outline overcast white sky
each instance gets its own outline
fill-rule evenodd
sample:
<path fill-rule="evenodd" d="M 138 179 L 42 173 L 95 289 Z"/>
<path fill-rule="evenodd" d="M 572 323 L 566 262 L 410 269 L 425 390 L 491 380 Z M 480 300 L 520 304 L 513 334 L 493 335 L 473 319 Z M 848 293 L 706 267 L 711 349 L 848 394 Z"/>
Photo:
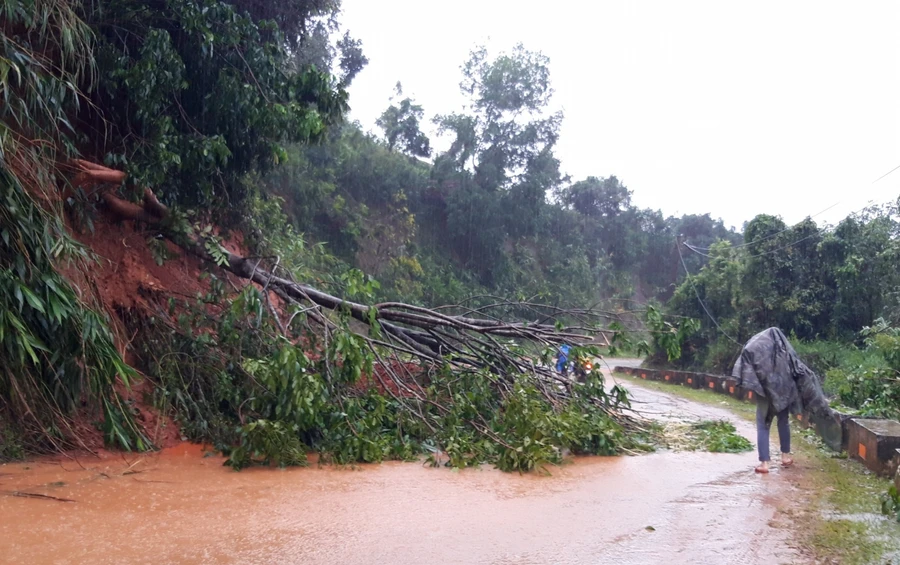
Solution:
<path fill-rule="evenodd" d="M 776 213 L 791 224 L 839 203 L 815 219 L 834 222 L 871 201 L 886 201 L 900 196 L 900 170 L 873 185 L 873 181 L 900 163 L 900 1 L 818 1 L 627 0 L 607 1 L 417 0 L 344 0 L 342 22 L 362 44 L 370 62 L 351 87 L 352 117 L 372 130 L 398 79 L 431 116 L 461 109 L 459 68 L 473 46 L 483 42 L 495 53 L 521 41 L 528 49 L 543 51 L 550 59 L 555 104 L 564 110 L 565 117 L 557 150 L 564 171 L 577 180 L 587 176 L 617 175 L 634 193 L 635 203 L 671 214 L 708 212 L 737 227 L 759 213 Z"/>

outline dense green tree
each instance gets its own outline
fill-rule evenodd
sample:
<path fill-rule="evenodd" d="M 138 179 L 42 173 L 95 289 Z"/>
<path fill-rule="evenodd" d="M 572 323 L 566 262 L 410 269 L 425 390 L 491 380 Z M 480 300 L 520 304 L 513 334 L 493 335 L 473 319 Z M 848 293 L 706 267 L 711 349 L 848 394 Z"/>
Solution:
<path fill-rule="evenodd" d="M 558 168 L 558 164 L 541 158 L 557 143 L 562 112 L 548 112 L 553 91 L 550 82 L 549 59 L 540 53 L 529 51 L 519 44 L 509 53 L 503 53 L 492 60 L 484 47 L 474 50 L 462 68 L 463 78 L 459 89 L 468 98 L 467 113 L 454 113 L 437 117 L 437 122 L 443 132 L 451 133 L 455 139 L 448 156 L 456 160 L 459 167 L 473 172 L 478 187 L 487 191 L 509 188 L 549 166 Z"/>
<path fill-rule="evenodd" d="M 615 218 L 631 206 L 631 192 L 614 176 L 603 179 L 589 177 L 583 181 L 577 182 L 566 188 L 561 194 L 562 202 L 586 217 L 601 219 Z"/>
<path fill-rule="evenodd" d="M 749 223 L 745 231 L 747 259 L 744 280 L 744 291 L 748 297 L 745 312 L 754 327 L 780 326 L 785 332 L 794 332 L 802 338 L 813 338 L 825 329 L 834 293 L 824 283 L 822 266 L 818 248 L 823 233 L 813 221 L 808 219 L 789 228 L 778 218 L 761 214 Z"/>
<path fill-rule="evenodd" d="M 287 163 L 264 177 L 265 190 L 285 199 L 284 210 L 296 229 L 328 244 L 330 251 L 349 263 L 355 263 L 358 252 L 372 252 L 367 240 L 374 240 L 395 247 L 395 254 L 378 253 L 365 259 L 366 266 L 372 266 L 375 262 L 404 255 L 415 224 L 407 207 L 408 194 L 418 192 L 428 181 L 428 165 L 393 151 L 354 124 L 346 124 L 340 128 L 334 128 L 322 143 L 314 145 L 294 145 L 289 148 Z M 371 274 L 381 275 L 384 265 L 379 264 Z M 401 241 L 394 239 L 401 233 L 407 234 Z M 394 235 L 387 237 L 387 231 Z"/>
<path fill-rule="evenodd" d="M 548 59 L 540 53 L 528 51 L 520 43 L 510 52 L 491 58 L 484 47 L 474 50 L 462 68 L 463 78 L 459 87 L 468 100 L 465 111 L 438 116 L 436 120 L 441 132 L 452 136 L 451 146 L 435 163 L 435 180 L 441 186 L 454 187 L 448 196 L 447 227 L 457 254 L 486 281 L 493 280 L 502 266 L 502 247 L 508 237 L 534 236 L 540 228 L 547 191 L 558 186 L 562 178 L 553 150 L 557 141 L 562 114 L 548 110 L 552 94 Z"/>
<path fill-rule="evenodd" d="M 284 158 L 283 144 L 290 141 L 314 141 L 322 137 L 328 124 L 339 119 L 346 108 L 346 95 L 338 81 L 325 71 L 309 67 L 290 73 L 288 48 L 285 37 L 269 17 L 285 22 L 298 35 L 310 13 L 317 13 L 318 3 L 296 2 L 276 8 L 254 2 L 235 6 L 217 1 L 167 0 L 150 9 L 141 2 L 87 3 L 84 17 L 97 36 L 98 87 L 92 93 L 92 104 L 83 107 L 82 117 L 87 131 L 106 132 L 89 138 L 88 153 L 105 157 L 107 163 L 126 170 L 134 185 L 153 189 L 165 202 L 189 205 L 215 206 L 226 202 L 237 203 L 245 192 L 240 177 L 253 170 L 267 170 Z"/>
<path fill-rule="evenodd" d="M 592 177 L 575 183 L 559 192 L 562 202 L 580 214 L 584 239 L 592 264 L 596 265 L 602 253 L 611 260 L 616 267 L 620 269 L 632 264 L 641 253 L 643 240 L 638 210 L 631 205 L 631 192 L 614 176 L 603 179 Z"/>
<path fill-rule="evenodd" d="M 698 355 L 696 362 L 724 370 L 735 347 L 725 335 L 740 342 L 766 327 L 775 326 L 802 340 L 823 339 L 855 340 L 862 328 L 881 318 L 896 322 L 895 298 L 900 284 L 895 266 L 898 256 L 900 230 L 895 205 L 872 208 L 844 219 L 835 227 L 820 228 L 810 218 L 788 227 L 779 217 L 760 214 L 745 226 L 745 244 L 733 247 L 710 246 L 708 262 L 693 277 L 680 285 L 668 304 L 670 313 L 702 319 L 702 331 L 693 339 L 697 348 L 706 352 Z"/>
<path fill-rule="evenodd" d="M 900 227 L 894 205 L 871 208 L 841 221 L 832 232 L 827 233 L 820 244 L 820 251 L 827 277 L 826 283 L 834 288 L 835 301 L 832 316 L 832 333 L 837 337 L 848 337 L 880 317 L 897 321 L 896 300 L 896 290 L 900 288 L 900 279 L 896 267 L 898 263 Z"/>
<path fill-rule="evenodd" d="M 410 155 L 418 157 L 429 157 L 431 153 L 430 140 L 420 129 L 424 114 L 423 108 L 408 97 L 400 99 L 403 95 L 402 86 L 399 81 L 395 88 L 395 96 L 391 98 L 391 103 L 375 123 L 383 132 L 384 138 L 390 150 L 398 149 Z"/>

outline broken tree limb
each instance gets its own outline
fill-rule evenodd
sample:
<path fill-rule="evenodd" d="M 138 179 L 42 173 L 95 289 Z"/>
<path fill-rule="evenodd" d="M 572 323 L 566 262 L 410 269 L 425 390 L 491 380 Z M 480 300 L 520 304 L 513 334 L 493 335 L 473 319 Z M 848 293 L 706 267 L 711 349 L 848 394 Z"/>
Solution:
<path fill-rule="evenodd" d="M 527 341 L 547 347 L 566 343 L 577 345 L 590 343 L 595 335 L 608 332 L 599 327 L 601 321 L 615 319 L 615 314 L 588 310 L 567 310 L 528 302 L 522 305 L 535 316 L 531 321 L 508 321 L 489 313 L 490 306 L 476 308 L 456 307 L 462 314 L 449 314 L 450 306 L 433 309 L 397 302 L 368 305 L 345 299 L 278 275 L 278 260 L 269 271 L 261 258 L 242 257 L 218 245 L 218 257 L 214 257 L 203 237 L 167 233 L 164 224 L 170 212 L 148 187 L 144 189 L 143 202 L 139 204 L 120 198 L 115 191 L 126 179 L 125 173 L 86 161 L 76 160 L 73 164 L 77 173 L 73 181 L 77 186 L 100 185 L 100 199 L 117 219 L 142 222 L 163 230 L 163 235 L 191 254 L 217 264 L 225 270 L 276 294 L 288 303 L 298 304 L 315 320 L 326 326 L 325 311 L 346 313 L 356 321 L 370 328 L 377 325 L 383 335 L 381 342 L 429 364 L 444 364 L 475 369 L 487 368 L 498 374 L 534 372 L 554 383 L 562 379 L 548 367 L 536 366 L 521 353 L 514 353 L 498 340 Z M 550 323 L 562 317 L 574 319 L 578 325 L 562 328 Z M 503 299 L 495 307 L 523 306 Z"/>
<path fill-rule="evenodd" d="M 32 498 L 46 500 L 50 500 L 59 502 L 72 503 L 76 502 L 75 500 L 41 494 L 22 491 L 7 491 L 3 493 L 9 496 L 27 498 Z"/>
<path fill-rule="evenodd" d="M 296 345 L 307 336 L 313 342 L 303 353 L 319 357 L 321 379 L 340 393 L 333 396 L 341 407 L 347 398 L 370 393 L 367 387 L 378 387 L 398 405 L 400 410 L 436 435 L 452 420 L 470 427 L 480 437 L 507 451 L 514 451 L 514 444 L 494 427 L 493 417 L 467 411 L 454 413 L 455 398 L 467 399 L 473 386 L 493 402 L 501 419 L 504 405 L 518 406 L 523 397 L 541 397 L 552 412 L 570 418 L 601 412 L 623 429 L 638 430 L 632 416 L 620 404 L 621 390 L 608 391 L 599 377 L 577 381 L 556 371 L 550 358 L 556 345 L 587 345 L 599 334 L 612 333 L 600 326 L 619 315 L 594 309 L 573 309 L 500 299 L 491 304 L 474 306 L 470 303 L 430 308 L 395 301 L 367 304 L 339 297 L 294 279 L 278 257 L 243 257 L 224 248 L 208 228 L 199 233 L 178 212 L 170 210 L 146 187 L 141 202 L 130 202 L 116 193 L 126 180 L 124 173 L 82 161 L 75 164 L 77 186 L 96 186 L 94 193 L 117 220 L 143 222 L 187 253 L 216 266 L 258 288 L 277 328 L 257 321 L 254 331 L 269 331 Z M 333 346 L 345 331 L 355 334 L 354 345 L 371 352 L 368 363 L 349 380 L 339 374 L 347 352 Z M 238 421 L 245 424 L 243 409 L 250 398 L 275 392 L 262 380 L 235 363 L 253 391 L 238 407 Z M 289 311 L 276 308 L 269 293 L 273 293 Z M 358 435 L 353 423 L 344 416 L 351 434 Z M 507 313 L 515 312 L 519 319 L 511 320 Z M 438 446 L 444 439 L 432 438 Z"/>
<path fill-rule="evenodd" d="M 77 159 L 72 162 L 77 173 L 73 179 L 73 186 L 83 188 L 94 185 L 99 185 L 101 189 L 99 195 L 110 210 L 118 219 L 140 221 L 146 223 L 156 223 L 165 218 L 168 213 L 167 207 L 160 203 L 153 192 L 148 188 L 144 189 L 142 205 L 130 202 L 115 195 L 114 188 L 122 184 L 127 177 L 125 173 L 91 162 Z"/>

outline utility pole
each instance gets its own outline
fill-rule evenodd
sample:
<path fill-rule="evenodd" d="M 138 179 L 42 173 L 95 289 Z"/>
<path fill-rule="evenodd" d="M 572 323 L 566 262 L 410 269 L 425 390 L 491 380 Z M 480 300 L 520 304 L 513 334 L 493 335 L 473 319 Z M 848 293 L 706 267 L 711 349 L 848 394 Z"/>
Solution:
<path fill-rule="evenodd" d="M 672 280 L 677 289 L 677 282 L 679 267 L 679 261 L 675 260 L 677 261 L 673 261 L 673 275 Z M 677 258 L 684 238 L 683 234 L 677 234 L 676 239 L 675 258 Z"/>

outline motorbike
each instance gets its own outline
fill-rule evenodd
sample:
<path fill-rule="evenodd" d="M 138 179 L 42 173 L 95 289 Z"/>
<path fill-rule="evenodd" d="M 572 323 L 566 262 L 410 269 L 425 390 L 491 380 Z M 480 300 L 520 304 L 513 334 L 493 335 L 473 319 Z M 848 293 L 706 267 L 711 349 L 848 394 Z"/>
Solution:
<path fill-rule="evenodd" d="M 587 377 L 594 369 L 595 365 L 592 359 L 583 357 L 568 361 L 562 369 L 562 375 L 565 376 L 573 375 L 576 380 L 582 383 L 586 381 Z"/>
<path fill-rule="evenodd" d="M 589 374 L 594 370 L 594 362 L 590 359 L 582 358 L 575 360 L 572 364 L 572 371 L 577 381 L 582 383 L 586 382 L 587 376 Z"/>

